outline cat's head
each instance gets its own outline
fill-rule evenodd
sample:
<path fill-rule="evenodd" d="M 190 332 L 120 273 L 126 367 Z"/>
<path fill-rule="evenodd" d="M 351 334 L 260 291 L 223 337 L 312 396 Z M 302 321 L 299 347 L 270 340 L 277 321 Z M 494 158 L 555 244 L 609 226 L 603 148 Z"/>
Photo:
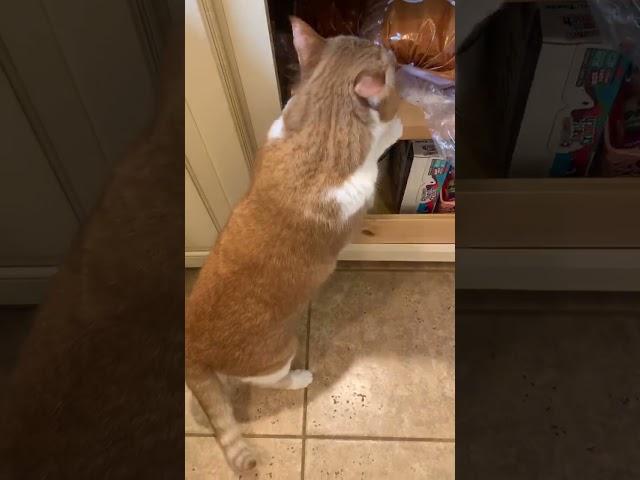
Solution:
<path fill-rule="evenodd" d="M 368 40 L 350 36 L 339 36 L 326 39 L 320 36 L 308 24 L 296 17 L 291 17 L 294 44 L 300 64 L 300 81 L 293 91 L 294 95 L 305 89 L 313 89 L 351 102 L 356 106 L 365 106 L 378 112 L 381 121 L 388 122 L 397 116 L 399 98 L 395 86 L 395 77 L 396 61 L 392 53 L 384 48 Z"/>

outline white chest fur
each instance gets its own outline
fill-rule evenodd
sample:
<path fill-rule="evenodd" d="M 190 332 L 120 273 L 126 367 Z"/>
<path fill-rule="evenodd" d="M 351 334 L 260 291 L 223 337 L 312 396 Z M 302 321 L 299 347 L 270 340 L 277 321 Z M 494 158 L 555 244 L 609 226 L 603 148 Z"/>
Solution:
<path fill-rule="evenodd" d="M 279 116 L 273 123 L 270 128 L 268 132 L 267 138 L 268 140 L 279 139 L 284 138 L 284 124 L 282 116 Z"/>
<path fill-rule="evenodd" d="M 272 124 L 268 132 L 267 137 L 267 141 L 277 139 L 281 139 L 285 137 L 285 127 L 283 117 L 284 113 L 292 100 L 294 100 L 292 96 L 287 102 L 284 107 L 282 113 Z"/>
<path fill-rule="evenodd" d="M 372 141 L 370 149 L 363 164 L 340 185 L 332 188 L 327 193 L 327 199 L 337 203 L 340 209 L 342 217 L 345 221 L 362 209 L 374 197 L 378 171 L 377 162 L 385 151 L 399 139 L 402 133 L 402 124 L 397 118 L 389 122 L 380 122 L 377 112 L 371 110 L 374 117 L 372 129 Z"/>

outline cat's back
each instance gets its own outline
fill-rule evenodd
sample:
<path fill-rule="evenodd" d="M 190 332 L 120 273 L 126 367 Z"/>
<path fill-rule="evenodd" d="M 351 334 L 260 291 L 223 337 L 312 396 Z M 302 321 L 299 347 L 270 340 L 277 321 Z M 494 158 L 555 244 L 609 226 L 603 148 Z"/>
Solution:
<path fill-rule="evenodd" d="M 250 193 L 234 210 L 211 251 L 198 277 L 188 301 L 188 317 L 206 315 L 210 318 L 215 310 L 217 320 L 211 318 L 207 321 L 221 321 L 231 312 L 237 317 L 256 314 L 249 311 L 252 305 L 264 312 L 286 308 L 291 295 L 296 295 L 297 290 L 305 290 L 305 278 L 315 262 L 313 249 L 304 248 L 309 234 L 302 231 L 285 211 L 281 215 L 270 213 L 271 207 L 262 208 Z"/>

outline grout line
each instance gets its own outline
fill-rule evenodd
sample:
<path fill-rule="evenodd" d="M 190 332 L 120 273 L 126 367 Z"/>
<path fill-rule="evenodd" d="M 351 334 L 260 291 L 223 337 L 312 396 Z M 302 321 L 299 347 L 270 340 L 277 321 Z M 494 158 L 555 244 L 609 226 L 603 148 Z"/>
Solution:
<path fill-rule="evenodd" d="M 311 440 L 332 440 L 355 441 L 369 441 L 392 442 L 405 442 L 428 443 L 455 443 L 455 438 L 425 437 L 401 437 L 379 436 L 338 435 L 332 435 L 310 434 L 305 435 L 283 434 L 246 434 L 243 436 L 247 438 L 266 439 L 274 439 Z M 185 433 L 185 437 L 213 437 L 213 434 L 199 433 Z"/>
<path fill-rule="evenodd" d="M 306 443 L 306 434 L 307 412 L 308 388 L 304 388 L 303 406 L 302 429 L 301 463 L 301 480 L 305 480 Z M 306 343 L 305 350 L 305 369 L 309 370 L 310 346 L 311 314 L 311 302 L 309 302 L 307 309 Z"/>
<path fill-rule="evenodd" d="M 376 436 L 339 435 L 307 435 L 307 439 L 322 440 L 333 440 L 356 441 L 382 441 L 405 442 L 439 443 L 455 443 L 455 438 L 421 437 L 398 437 Z"/>
<path fill-rule="evenodd" d="M 302 435 L 290 434 L 276 434 L 272 435 L 268 434 L 246 434 L 242 435 L 246 438 L 265 439 L 271 439 L 269 438 L 278 439 L 283 439 L 300 440 L 304 439 Z"/>

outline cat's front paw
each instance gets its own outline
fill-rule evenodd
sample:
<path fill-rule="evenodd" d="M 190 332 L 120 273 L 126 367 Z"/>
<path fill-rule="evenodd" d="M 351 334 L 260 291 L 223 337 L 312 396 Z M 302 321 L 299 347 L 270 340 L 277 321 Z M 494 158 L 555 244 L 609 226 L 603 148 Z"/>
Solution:
<path fill-rule="evenodd" d="M 390 137 L 393 139 L 393 143 L 399 140 L 403 133 L 403 127 L 402 123 L 398 117 L 396 117 L 390 122 L 389 133 Z"/>
<path fill-rule="evenodd" d="M 287 388 L 292 390 L 303 389 L 307 387 L 311 384 L 313 379 L 313 375 L 310 371 L 306 370 L 292 370 L 289 374 L 289 378 L 290 382 Z"/>
<path fill-rule="evenodd" d="M 377 143 L 378 147 L 381 148 L 381 152 L 383 152 L 394 144 L 399 140 L 402 135 L 403 131 L 403 127 L 400 119 L 396 117 L 392 120 L 383 124 L 384 126 Z"/>

